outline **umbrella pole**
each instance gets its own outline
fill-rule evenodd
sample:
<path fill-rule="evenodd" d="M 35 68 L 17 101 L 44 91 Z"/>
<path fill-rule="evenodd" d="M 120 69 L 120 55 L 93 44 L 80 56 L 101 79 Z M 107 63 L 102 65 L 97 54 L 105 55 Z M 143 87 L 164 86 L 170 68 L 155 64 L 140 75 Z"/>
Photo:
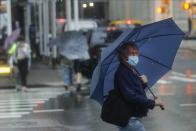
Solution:
<path fill-rule="evenodd" d="M 158 98 L 157 95 L 156 97 L 152 90 L 148 87 L 147 87 L 150 92 L 154 98 L 154 100 Z M 161 110 L 164 110 L 165 109 L 164 106 L 160 106 Z"/>
<path fill-rule="evenodd" d="M 155 96 L 155 95 L 149 87 L 148 88 L 149 92 L 151 93 L 155 100 L 156 98 L 157 100 L 157 96 Z"/>

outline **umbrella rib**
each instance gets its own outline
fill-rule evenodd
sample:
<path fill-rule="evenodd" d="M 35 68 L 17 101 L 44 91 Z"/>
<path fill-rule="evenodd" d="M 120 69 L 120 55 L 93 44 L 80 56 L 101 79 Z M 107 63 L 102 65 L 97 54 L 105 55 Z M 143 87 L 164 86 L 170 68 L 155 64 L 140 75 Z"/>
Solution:
<path fill-rule="evenodd" d="M 160 62 L 153 59 L 149 57 L 145 56 L 141 54 L 139 55 L 143 57 L 144 57 L 158 64 L 163 66 L 164 67 L 169 69 L 170 71 L 172 68 L 164 64 L 160 63 Z"/>

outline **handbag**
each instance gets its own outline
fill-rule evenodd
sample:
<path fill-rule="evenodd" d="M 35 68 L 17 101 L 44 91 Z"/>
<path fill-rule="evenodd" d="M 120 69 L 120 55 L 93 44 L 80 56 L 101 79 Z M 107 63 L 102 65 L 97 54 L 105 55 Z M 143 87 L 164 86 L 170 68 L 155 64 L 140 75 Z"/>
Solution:
<path fill-rule="evenodd" d="M 124 127 L 128 124 L 129 120 L 132 115 L 132 108 L 131 104 L 126 101 L 123 97 L 119 89 L 113 89 L 113 90 L 109 92 L 109 94 L 103 104 L 101 112 L 101 119 L 106 122 L 117 126 Z"/>

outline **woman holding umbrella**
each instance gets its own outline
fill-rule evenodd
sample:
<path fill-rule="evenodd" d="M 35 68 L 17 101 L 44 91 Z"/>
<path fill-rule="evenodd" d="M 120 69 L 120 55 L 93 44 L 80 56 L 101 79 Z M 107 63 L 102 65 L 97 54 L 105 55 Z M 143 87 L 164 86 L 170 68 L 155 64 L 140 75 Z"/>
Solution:
<path fill-rule="evenodd" d="M 139 50 L 137 46 L 132 42 L 127 42 L 129 43 L 124 44 L 121 49 L 119 55 L 120 65 L 117 70 L 115 74 L 114 83 L 114 87 L 119 89 L 122 95 L 129 104 L 130 102 L 132 109 L 132 115 L 129 120 L 129 122 L 126 127 L 119 127 L 119 131 L 145 131 L 145 129 L 143 125 L 140 120 L 143 117 L 147 116 L 148 110 L 152 109 L 156 106 L 163 106 L 162 102 L 157 98 L 156 100 L 148 99 L 145 92 L 146 84 L 147 86 L 148 81 L 147 77 L 144 75 L 140 75 L 136 69 L 135 68 L 135 67 L 139 61 Z"/>

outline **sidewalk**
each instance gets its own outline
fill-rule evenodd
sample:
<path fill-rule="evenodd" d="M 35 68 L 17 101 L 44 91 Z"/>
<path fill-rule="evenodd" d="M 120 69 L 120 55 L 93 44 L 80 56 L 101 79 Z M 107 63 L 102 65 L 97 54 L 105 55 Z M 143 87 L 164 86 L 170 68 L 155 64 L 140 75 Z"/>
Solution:
<path fill-rule="evenodd" d="M 52 70 L 48 65 L 41 63 L 34 63 L 31 68 L 30 72 L 29 73 L 28 80 L 28 84 L 30 87 L 34 87 L 55 86 L 63 86 L 63 76 L 60 71 L 61 70 Z M 7 77 L 1 77 L 0 80 L 0 88 L 14 88 L 15 83 L 14 80 Z"/>
<path fill-rule="evenodd" d="M 38 62 L 40 63 L 33 63 L 33 64 L 29 73 L 28 78 L 28 87 L 32 88 L 37 87 L 63 87 L 64 85 L 64 68 L 61 68 L 53 70 L 50 66 L 44 63 Z M 11 88 L 15 88 L 15 80 L 7 77 L 0 77 L 0 86 L 1 90 L 3 87 L 4 89 Z M 83 77 L 81 81 L 81 84 L 84 86 L 86 86 L 86 82 L 87 84 L 89 80 Z M 74 84 L 73 87 L 74 89 Z"/>

